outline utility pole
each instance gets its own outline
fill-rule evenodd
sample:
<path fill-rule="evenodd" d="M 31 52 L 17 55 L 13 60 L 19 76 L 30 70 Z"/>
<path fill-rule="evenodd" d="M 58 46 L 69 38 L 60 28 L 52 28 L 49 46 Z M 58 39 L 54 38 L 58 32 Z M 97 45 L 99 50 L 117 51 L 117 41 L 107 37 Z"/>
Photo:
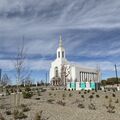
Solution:
<path fill-rule="evenodd" d="M 115 63 L 115 71 L 117 83 L 118 86 L 118 78 L 117 69 L 117 65 Z"/>
<path fill-rule="evenodd" d="M 46 73 L 46 88 L 47 86 L 47 71 Z"/>

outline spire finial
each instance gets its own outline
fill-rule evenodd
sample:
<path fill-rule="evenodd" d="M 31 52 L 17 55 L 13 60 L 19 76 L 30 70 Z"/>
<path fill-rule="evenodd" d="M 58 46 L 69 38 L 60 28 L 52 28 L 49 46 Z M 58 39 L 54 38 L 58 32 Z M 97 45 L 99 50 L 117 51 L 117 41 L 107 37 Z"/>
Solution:
<path fill-rule="evenodd" d="M 59 43 L 59 47 L 62 47 L 62 36 L 60 35 Z"/>

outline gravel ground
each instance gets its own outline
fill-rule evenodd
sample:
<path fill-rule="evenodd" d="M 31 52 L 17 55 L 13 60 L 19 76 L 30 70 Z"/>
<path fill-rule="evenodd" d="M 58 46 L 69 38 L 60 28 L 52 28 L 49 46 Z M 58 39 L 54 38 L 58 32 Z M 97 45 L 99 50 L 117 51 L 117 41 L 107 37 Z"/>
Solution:
<path fill-rule="evenodd" d="M 79 91 L 72 91 L 54 90 L 47 90 L 46 92 L 42 92 L 41 95 L 42 96 L 35 95 L 30 99 L 24 99 L 22 98 L 22 94 L 18 96 L 19 102 L 20 104 L 24 104 L 31 109 L 27 112 L 23 112 L 28 116 L 25 120 L 34 120 L 35 116 L 36 113 L 41 111 L 42 109 L 43 113 L 43 115 L 42 113 L 43 118 L 48 118 L 48 120 L 97 120 L 119 120 L 120 118 L 120 92 L 106 91 L 108 92 L 100 91 L 96 91 L 98 92 L 92 91 L 88 92 L 82 91 L 79 95 Z M 15 107 L 15 101 L 14 103 L 15 97 L 15 95 L 11 95 L 9 96 L 0 97 L 0 114 L 1 112 L 5 119 L 6 120 L 14 120 L 13 117 L 13 115 L 6 115 L 5 112 L 6 111 L 8 110 L 13 111 Z M 109 110 L 105 107 L 109 105 L 109 104 L 111 100 L 111 105 L 115 107 L 115 109 L 113 111 L 116 113 L 110 113 L 106 111 Z M 92 110 L 88 107 L 91 103 L 95 105 L 95 110 Z M 57 103 L 57 102 L 61 100 L 65 103 L 65 106 L 63 106 Z M 80 108 L 79 109 L 78 104 L 80 104 L 84 105 L 84 108 Z M 53 103 L 49 103 L 48 100 L 51 100 L 49 99 L 55 100 L 51 102 Z M 93 94 L 93 98 L 90 99 L 89 96 Z M 116 94 L 114 98 L 112 94 Z M 36 98 L 40 98 L 40 100 L 36 100 Z M 84 98 L 81 97 L 81 95 L 84 95 Z M 116 103 L 116 101 L 118 98 L 118 103 Z M 96 95 L 99 95 L 99 97 L 96 97 Z M 108 96 L 108 98 L 105 98 L 105 96 Z M 17 108 L 20 110 L 21 110 L 21 108 Z"/>

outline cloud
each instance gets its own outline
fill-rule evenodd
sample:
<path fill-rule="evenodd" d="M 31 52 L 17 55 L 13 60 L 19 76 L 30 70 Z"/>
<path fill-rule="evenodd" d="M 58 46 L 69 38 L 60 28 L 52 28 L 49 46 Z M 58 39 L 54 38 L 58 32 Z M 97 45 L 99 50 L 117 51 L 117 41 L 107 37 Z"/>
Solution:
<path fill-rule="evenodd" d="M 119 50 L 120 42 L 119 43 L 120 35 L 120 17 L 119 13 L 120 9 L 120 1 L 118 0 L 74 0 L 76 1 L 71 0 L 67 1 L 63 0 L 7 0 L 0 0 L 0 60 L 0 64 L 3 69 L 13 69 L 12 65 L 11 65 L 10 61 L 16 53 L 18 47 L 21 43 L 23 35 L 25 38 L 25 46 L 27 49 L 28 58 L 31 62 L 28 61 L 32 69 L 39 69 L 39 67 L 42 69 L 48 69 L 49 64 L 53 59 L 56 53 L 56 50 L 58 46 L 59 35 L 62 34 L 62 37 L 67 56 L 71 56 L 73 61 L 87 61 L 86 59 L 90 58 L 95 62 L 90 62 L 90 64 L 97 64 L 99 61 L 102 65 L 103 70 L 111 70 L 110 66 L 114 63 L 118 63 L 120 59 L 119 57 L 120 49 Z M 107 62 L 102 62 L 101 60 L 105 60 Z M 108 68 L 104 68 L 105 65 Z"/>

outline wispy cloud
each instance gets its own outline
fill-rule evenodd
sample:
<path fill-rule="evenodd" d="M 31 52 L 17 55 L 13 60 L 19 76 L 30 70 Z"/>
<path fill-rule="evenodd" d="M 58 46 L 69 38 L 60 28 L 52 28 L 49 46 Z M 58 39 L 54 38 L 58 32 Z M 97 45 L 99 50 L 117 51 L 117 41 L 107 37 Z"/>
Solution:
<path fill-rule="evenodd" d="M 74 0 L 76 1 L 70 0 L 27 0 L 0 0 L 0 64 L 3 69 L 13 68 L 10 63 L 10 59 L 16 54 L 17 47 L 21 44 L 22 36 L 26 37 L 25 38 L 25 47 L 27 48 L 28 58 L 31 58 L 29 63 L 32 69 L 38 69 L 39 67 L 47 70 L 50 62 L 54 59 L 48 56 L 55 56 L 58 43 L 59 35 L 62 34 L 63 38 L 64 47 L 66 48 L 66 52 L 69 58 L 70 55 L 73 61 L 81 61 L 86 61 L 92 65 L 93 64 L 97 64 L 97 62 L 102 62 L 102 68 L 108 70 L 112 69 L 112 64 L 119 63 L 120 57 L 119 52 L 120 54 L 120 48 L 119 50 L 120 42 L 119 43 L 120 35 L 120 17 L 119 13 L 120 9 L 120 1 L 118 0 Z M 87 57 L 91 58 L 95 62 L 88 62 Z M 40 59 L 36 60 L 35 56 Z M 106 68 L 103 67 L 106 66 Z"/>

